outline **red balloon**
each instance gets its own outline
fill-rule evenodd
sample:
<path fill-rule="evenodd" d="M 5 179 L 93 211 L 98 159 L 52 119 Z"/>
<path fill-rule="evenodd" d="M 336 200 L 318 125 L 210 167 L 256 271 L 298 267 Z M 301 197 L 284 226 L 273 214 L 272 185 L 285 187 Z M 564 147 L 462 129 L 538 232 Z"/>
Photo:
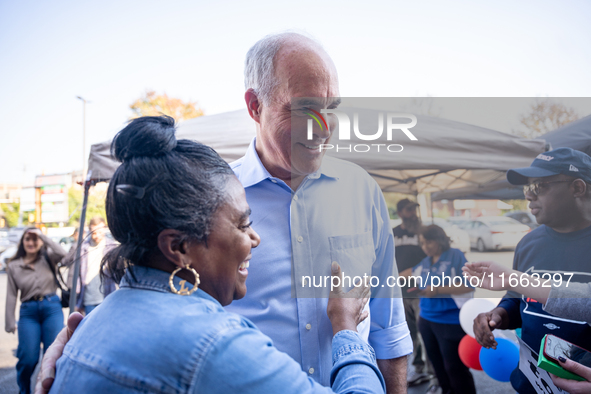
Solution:
<path fill-rule="evenodd" d="M 462 362 L 468 367 L 477 370 L 482 370 L 479 358 L 480 351 L 482 347 L 472 336 L 466 335 L 460 342 L 458 349 L 459 356 Z"/>

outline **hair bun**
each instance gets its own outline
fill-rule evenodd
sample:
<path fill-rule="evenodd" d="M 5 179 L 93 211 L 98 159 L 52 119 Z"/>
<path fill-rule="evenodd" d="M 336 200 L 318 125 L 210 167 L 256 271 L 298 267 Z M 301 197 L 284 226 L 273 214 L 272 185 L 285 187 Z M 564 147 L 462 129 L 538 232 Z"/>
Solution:
<path fill-rule="evenodd" d="M 136 157 L 153 157 L 160 156 L 172 151 L 177 145 L 177 141 L 175 135 L 175 122 L 173 118 L 169 116 L 164 115 L 162 116 L 147 116 L 134 119 L 114 137 L 111 147 L 111 155 L 120 162 L 124 162 Z"/>

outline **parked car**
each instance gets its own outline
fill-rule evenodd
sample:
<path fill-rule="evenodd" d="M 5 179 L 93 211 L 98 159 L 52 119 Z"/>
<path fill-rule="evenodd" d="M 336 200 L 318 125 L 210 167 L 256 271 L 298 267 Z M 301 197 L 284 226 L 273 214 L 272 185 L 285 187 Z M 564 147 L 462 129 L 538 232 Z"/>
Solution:
<path fill-rule="evenodd" d="M 0 230 L 0 253 L 4 252 L 12 243 L 9 241 L 8 236 L 8 231 L 6 230 Z"/>
<path fill-rule="evenodd" d="M 451 247 L 456 248 L 460 250 L 465 253 L 470 252 L 470 241 L 469 234 L 454 223 L 451 223 L 444 219 L 438 218 L 434 218 L 433 222 L 431 218 L 426 218 L 421 222 L 426 226 L 435 224 L 443 228 L 447 235 L 451 240 Z M 391 229 L 401 224 L 403 222 L 399 219 L 390 219 L 390 223 Z"/>
<path fill-rule="evenodd" d="M 8 230 L 8 238 L 10 242 L 15 244 L 20 242 L 20 240 L 25 230 L 25 227 L 13 227 Z"/>
<path fill-rule="evenodd" d="M 466 229 L 469 234 L 471 247 L 476 248 L 479 252 L 483 252 L 487 250 L 495 250 L 507 248 L 515 248 L 518 243 L 531 229 L 527 226 L 511 218 L 502 216 L 496 217 L 482 217 L 474 219 Z"/>
<path fill-rule="evenodd" d="M 450 217 L 446 220 L 460 228 L 465 230 L 467 226 L 471 224 L 472 219 L 470 218 L 458 216 L 459 217 Z"/>
<path fill-rule="evenodd" d="M 521 223 L 526 225 L 533 229 L 537 228 L 539 225 L 536 220 L 535 216 L 530 212 L 526 211 L 516 211 L 514 212 L 510 212 L 505 214 L 506 217 L 509 217 L 516 220 Z"/>
<path fill-rule="evenodd" d="M 11 246 L 1 253 L 0 254 L 0 270 L 5 270 L 6 268 L 7 260 L 15 255 L 17 251 L 18 247 L 18 245 L 11 245 Z"/>
<path fill-rule="evenodd" d="M 470 240 L 468 232 L 461 228 L 456 224 L 449 221 L 445 219 L 437 218 L 425 218 L 423 221 L 423 225 L 427 226 L 433 224 L 437 225 L 443 229 L 451 241 L 451 247 L 458 249 L 465 253 L 470 252 Z"/>

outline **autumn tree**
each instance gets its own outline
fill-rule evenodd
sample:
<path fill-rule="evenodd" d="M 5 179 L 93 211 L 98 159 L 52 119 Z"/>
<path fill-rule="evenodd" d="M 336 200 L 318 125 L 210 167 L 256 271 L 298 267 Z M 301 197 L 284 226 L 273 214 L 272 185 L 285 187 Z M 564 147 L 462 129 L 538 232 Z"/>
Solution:
<path fill-rule="evenodd" d="M 554 130 L 580 118 L 574 109 L 551 99 L 537 99 L 531 104 L 529 112 L 520 116 L 520 122 L 528 129 L 525 131 L 520 131 L 517 133 L 526 138 L 535 138 L 541 135 Z"/>
<path fill-rule="evenodd" d="M 202 109 L 197 107 L 197 102 L 184 102 L 180 99 L 169 97 L 166 93 L 158 94 L 154 91 L 148 90 L 143 96 L 133 102 L 130 106 L 130 108 L 134 114 L 129 118 L 132 119 L 143 116 L 159 116 L 163 114 L 171 116 L 177 121 L 190 119 L 201 116 L 204 114 Z"/>

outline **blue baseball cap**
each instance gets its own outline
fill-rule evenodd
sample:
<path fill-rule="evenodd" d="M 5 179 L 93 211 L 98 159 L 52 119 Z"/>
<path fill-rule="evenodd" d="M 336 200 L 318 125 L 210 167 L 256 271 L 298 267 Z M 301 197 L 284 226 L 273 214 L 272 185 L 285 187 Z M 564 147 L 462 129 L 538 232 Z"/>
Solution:
<path fill-rule="evenodd" d="M 524 185 L 528 183 L 528 178 L 536 178 L 547 177 L 560 174 L 567 175 L 582 179 L 587 183 L 591 183 L 591 157 L 585 153 L 569 148 L 558 148 L 553 150 L 540 154 L 535 158 L 530 167 L 511 169 L 507 171 L 507 180 L 514 185 Z"/>

